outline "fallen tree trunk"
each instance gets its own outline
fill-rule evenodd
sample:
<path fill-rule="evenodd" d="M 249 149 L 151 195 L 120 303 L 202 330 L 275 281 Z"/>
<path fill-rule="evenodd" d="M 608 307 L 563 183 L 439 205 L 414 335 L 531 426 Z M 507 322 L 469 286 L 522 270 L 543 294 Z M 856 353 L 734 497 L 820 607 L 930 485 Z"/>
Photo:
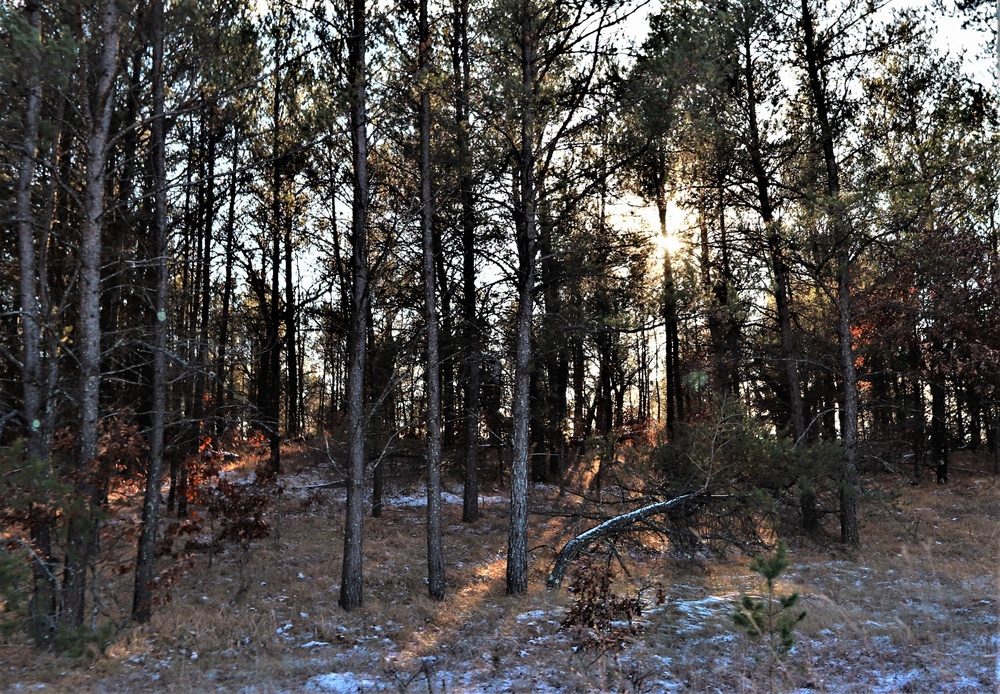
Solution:
<path fill-rule="evenodd" d="M 568 541 L 558 554 L 553 568 L 546 582 L 548 590 L 559 590 L 569 564 L 588 546 L 597 540 L 613 537 L 628 531 L 637 523 L 645 519 L 665 512 L 701 497 L 703 493 L 699 491 L 645 506 L 612 518 Z"/>

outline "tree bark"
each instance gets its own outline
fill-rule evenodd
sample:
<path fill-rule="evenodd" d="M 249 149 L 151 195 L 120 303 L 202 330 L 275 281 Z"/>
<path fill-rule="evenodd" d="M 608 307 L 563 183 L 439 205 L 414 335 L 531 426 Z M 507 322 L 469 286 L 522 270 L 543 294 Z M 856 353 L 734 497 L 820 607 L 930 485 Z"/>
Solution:
<path fill-rule="evenodd" d="M 367 221 L 369 188 L 368 173 L 366 87 L 366 31 L 365 0 L 352 0 L 353 31 L 349 38 L 350 102 L 350 120 L 352 143 L 353 187 L 351 283 L 351 319 L 349 343 L 347 398 L 348 476 L 343 559 L 339 604 L 346 611 L 363 605 L 362 534 L 365 469 L 365 438 L 364 381 L 369 296 L 368 277 Z"/>
<path fill-rule="evenodd" d="M 530 400 L 531 331 L 536 265 L 537 220 L 535 180 L 535 97 L 536 79 L 535 31 L 530 2 L 525 0 L 520 5 L 520 28 L 519 45 L 521 54 L 520 145 L 517 153 L 518 179 L 515 218 L 519 263 L 517 275 L 518 283 L 518 305 L 515 330 L 515 374 L 512 412 L 513 438 L 511 484 L 511 502 L 506 579 L 506 594 L 521 595 L 527 591 L 527 519 Z"/>
<path fill-rule="evenodd" d="M 26 429 L 26 456 L 29 461 L 40 463 L 44 461 L 47 477 L 51 428 L 46 420 L 51 418 L 44 410 L 49 396 L 42 360 L 42 314 L 38 296 L 43 292 L 39 284 L 46 281 L 40 270 L 36 249 L 34 217 L 32 213 L 31 189 L 35 171 L 40 112 L 42 104 L 40 6 L 37 0 L 29 0 L 24 7 L 25 20 L 32 34 L 28 39 L 30 48 L 24 63 L 27 96 L 23 127 L 22 148 L 15 194 L 15 218 L 18 240 L 20 319 L 23 349 L 21 367 L 22 390 L 23 394 L 21 415 Z M 42 499 L 38 509 L 32 511 L 31 538 L 35 552 L 33 566 L 33 587 L 29 610 L 32 635 L 37 645 L 45 645 L 50 639 L 56 615 L 56 587 L 51 568 L 51 518 L 42 510 L 46 504 Z"/>
<path fill-rule="evenodd" d="M 459 184 L 462 230 L 462 303 L 466 374 L 464 394 L 464 461 L 463 522 L 475 522 L 479 516 L 478 498 L 479 494 L 479 437 L 481 376 L 480 372 L 481 330 L 477 314 L 476 269 L 475 263 L 476 225 L 474 202 L 473 164 L 470 143 L 470 128 L 468 110 L 471 88 L 468 27 L 469 13 L 469 0 L 454 0 L 452 31 L 452 60 L 455 79 L 455 98 L 454 103 L 457 146 L 460 168 Z"/>
<path fill-rule="evenodd" d="M 284 158 L 281 149 L 281 106 L 282 92 L 281 71 L 285 58 L 284 45 L 280 36 L 276 40 L 274 82 L 272 98 L 272 110 L 273 128 L 272 136 L 271 229 L 271 278 L 268 304 L 266 358 L 266 385 L 267 391 L 264 395 L 264 424 L 267 430 L 269 443 L 269 469 L 276 474 L 281 472 L 279 425 L 281 396 L 280 359 L 281 346 L 280 329 L 282 318 L 280 284 L 282 255 L 281 250 L 282 233 L 284 228 L 281 196 L 282 192 Z"/>
<path fill-rule="evenodd" d="M 425 316 L 427 331 L 426 356 L 427 418 L 427 536 L 428 592 L 432 600 L 443 600 L 445 591 L 445 574 L 442 541 L 441 499 L 442 411 L 440 339 L 435 276 L 435 243 L 433 226 L 434 212 L 430 147 L 431 133 L 431 112 L 430 89 L 431 67 L 431 42 L 428 18 L 428 0 L 420 0 L 418 25 L 419 43 L 418 76 L 420 83 L 419 114 L 420 152 L 420 187 L 422 252 Z"/>
<path fill-rule="evenodd" d="M 838 354 L 843 385 L 843 413 L 842 426 L 843 462 L 841 472 L 841 504 L 840 517 L 842 542 L 854 546 L 859 544 L 857 505 L 859 490 L 859 479 L 857 459 L 858 429 L 858 395 L 852 332 L 851 257 L 849 222 L 843 217 L 839 168 L 834 145 L 834 136 L 825 86 L 826 81 L 815 34 L 814 21 L 808 0 L 801 0 L 801 19 L 808 86 L 819 127 L 819 134 L 826 176 L 826 188 L 836 256 L 836 305 L 838 313 Z"/>
<path fill-rule="evenodd" d="M 948 434 L 946 424 L 946 392 L 942 374 L 933 374 L 929 380 L 931 399 L 931 447 L 934 457 L 936 480 L 939 484 L 947 483 L 948 473 Z M 938 353 L 942 351 L 940 346 L 936 341 L 932 346 L 932 351 Z"/>
<path fill-rule="evenodd" d="M 233 259 L 235 236 L 235 219 L 236 197 L 238 180 L 239 154 L 236 130 L 234 126 L 234 143 L 233 147 L 225 242 L 225 276 L 222 296 L 216 376 L 217 376 L 215 398 L 216 411 L 215 422 L 215 432 L 217 440 L 228 429 L 229 415 L 229 361 L 228 357 L 230 334 L 231 307 L 234 290 Z"/>
<path fill-rule="evenodd" d="M 663 314 L 665 325 L 665 369 L 666 391 L 666 424 L 669 435 L 673 438 L 678 435 L 678 422 L 684 421 L 684 406 L 681 385 L 679 350 L 679 334 L 676 290 L 669 251 L 664 250 L 663 263 Z M 666 215 L 668 210 L 665 189 L 661 182 L 657 192 L 657 207 L 661 235 L 665 238 L 667 233 Z"/>
<path fill-rule="evenodd" d="M 804 405 L 798 363 L 798 352 L 793 329 L 790 304 L 789 271 L 785 257 L 780 227 L 774 217 L 774 207 L 771 194 L 771 178 L 765 165 L 757 113 L 758 101 L 754 63 L 752 56 L 752 39 L 749 28 L 743 36 L 744 61 L 744 73 L 747 89 L 750 162 L 756 188 L 758 201 L 774 283 L 773 293 L 781 347 L 781 354 L 787 385 L 786 399 L 789 409 L 793 440 L 796 446 L 804 446 L 806 435 Z M 804 530 L 811 531 L 818 529 L 820 520 L 814 493 L 810 489 L 801 493 L 800 500 L 801 522 Z"/>
<path fill-rule="evenodd" d="M 167 263 L 167 217 L 164 103 L 165 99 L 163 61 L 164 32 L 163 23 L 163 0 L 153 0 L 151 15 L 153 54 L 152 66 L 153 86 L 153 112 L 150 124 L 152 153 L 154 221 L 154 249 L 156 268 L 156 292 L 154 321 L 152 421 L 150 433 L 150 456 L 145 487 L 140 536 L 138 542 L 132 617 L 137 622 L 145 624 L 152 616 L 152 590 L 155 574 L 155 557 L 162 479 L 167 386 L 166 371 L 166 353 L 168 330 L 169 273 Z"/>
<path fill-rule="evenodd" d="M 93 93 L 85 96 L 82 109 L 87 129 L 87 139 L 80 249 L 79 296 L 79 336 L 76 343 L 80 374 L 78 397 L 80 415 L 76 458 L 77 492 L 85 501 L 84 510 L 70 519 L 63 604 L 62 625 L 77 630 L 83 623 L 86 591 L 86 574 L 97 547 L 98 511 L 101 483 L 93 478 L 97 452 L 100 405 L 101 361 L 101 325 L 100 321 L 102 224 L 111 120 L 114 103 L 114 84 L 118 60 L 119 20 L 116 0 L 106 0 L 102 9 L 99 35 L 101 47 Z"/>

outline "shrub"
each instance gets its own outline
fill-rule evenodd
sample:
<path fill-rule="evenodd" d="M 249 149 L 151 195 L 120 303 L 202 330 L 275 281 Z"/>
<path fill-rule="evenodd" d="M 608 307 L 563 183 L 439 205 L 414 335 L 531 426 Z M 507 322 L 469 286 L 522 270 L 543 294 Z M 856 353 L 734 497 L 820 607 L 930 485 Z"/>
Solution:
<path fill-rule="evenodd" d="M 560 630 L 570 632 L 573 645 L 577 651 L 596 653 L 595 661 L 607 652 L 621 649 L 634 637 L 638 630 L 634 620 L 642 614 L 642 601 L 638 595 L 621 595 L 614 591 L 613 583 L 615 578 L 609 558 L 603 561 L 595 559 L 581 563 L 575 574 L 575 579 L 568 589 L 575 597 L 571 609 L 561 623 Z"/>
<path fill-rule="evenodd" d="M 674 516 L 674 545 L 685 556 L 693 555 L 700 546 L 721 553 L 731 544 L 752 555 L 766 546 L 765 539 L 788 518 L 798 516 L 800 491 L 815 492 L 838 466 L 841 454 L 838 447 L 820 444 L 798 447 L 787 437 L 779 435 L 764 423 L 734 407 L 728 407 L 711 419 L 680 427 L 672 440 L 662 440 L 650 449 L 647 464 L 655 480 L 657 495 L 665 499 L 705 488 L 713 501 L 698 507 L 696 513 L 683 517 Z"/>
<path fill-rule="evenodd" d="M 30 577 L 30 572 L 28 566 L 28 558 L 25 551 L 11 544 L 0 545 L 0 638 L 6 638 L 12 633 L 22 628 L 26 617 L 23 610 L 25 602 L 25 597 L 28 593 L 27 585 Z"/>

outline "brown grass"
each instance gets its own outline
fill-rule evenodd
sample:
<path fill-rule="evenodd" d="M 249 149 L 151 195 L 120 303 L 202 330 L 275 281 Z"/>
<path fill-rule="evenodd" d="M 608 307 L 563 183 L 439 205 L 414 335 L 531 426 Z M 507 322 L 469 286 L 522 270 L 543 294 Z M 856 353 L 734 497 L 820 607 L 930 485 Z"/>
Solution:
<path fill-rule="evenodd" d="M 667 590 L 667 603 L 649 606 L 634 637 L 621 647 L 600 652 L 578 649 L 559 627 L 573 596 L 546 593 L 543 584 L 556 547 L 592 522 L 533 515 L 530 594 L 516 599 L 505 596 L 506 505 L 486 504 L 480 522 L 463 526 L 457 504 L 443 507 L 449 596 L 439 604 L 426 598 L 422 507 L 387 507 L 382 518 L 365 520 L 365 608 L 347 614 L 337 607 L 342 538 L 342 491 L 300 489 L 326 479 L 322 459 L 303 446 L 288 448 L 284 492 L 272 514 L 273 535 L 256 543 L 246 565 L 249 588 L 238 600 L 237 550 L 194 553 L 189 568 L 147 626 L 128 624 L 129 575 L 100 584 L 121 629 L 103 656 L 77 661 L 35 650 L 17 640 L 0 646 L 0 691 L 14 691 L 44 684 L 47 691 L 102 692 L 300 691 L 316 675 L 329 672 L 354 673 L 378 684 L 362 691 L 567 691 L 768 691 L 765 650 L 731 628 L 729 616 L 738 593 L 760 588 L 739 556 L 724 562 L 683 562 L 664 555 L 636 555 L 618 585 L 622 593 L 659 583 Z M 777 671 L 775 689 L 829 691 L 996 691 L 998 522 L 1000 518 L 1000 485 L 995 477 L 958 473 L 951 485 L 912 487 L 886 478 L 879 489 L 902 494 L 894 503 L 868 502 L 862 508 L 862 549 L 852 554 L 833 542 L 796 539 L 781 590 L 800 590 L 808 616 L 800 627 L 798 646 Z M 535 490 L 534 507 L 538 510 L 577 503 L 550 487 Z"/>

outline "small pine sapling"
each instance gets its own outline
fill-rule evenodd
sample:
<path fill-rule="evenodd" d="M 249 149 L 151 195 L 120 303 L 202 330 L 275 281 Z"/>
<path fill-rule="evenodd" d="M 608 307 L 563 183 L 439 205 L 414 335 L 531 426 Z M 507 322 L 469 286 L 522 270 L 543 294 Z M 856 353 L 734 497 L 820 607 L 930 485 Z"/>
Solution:
<path fill-rule="evenodd" d="M 741 595 L 739 607 L 732 615 L 735 624 L 753 638 L 764 637 L 769 647 L 769 676 L 773 692 L 773 674 L 776 661 L 788 655 L 794 645 L 794 628 L 806 617 L 806 611 L 798 612 L 794 609 L 799 604 L 800 594 L 796 591 L 783 595 L 776 592 L 776 582 L 789 565 L 787 544 L 780 539 L 773 554 L 754 557 L 749 569 L 765 580 L 766 594 L 759 600 L 747 595 Z"/>

